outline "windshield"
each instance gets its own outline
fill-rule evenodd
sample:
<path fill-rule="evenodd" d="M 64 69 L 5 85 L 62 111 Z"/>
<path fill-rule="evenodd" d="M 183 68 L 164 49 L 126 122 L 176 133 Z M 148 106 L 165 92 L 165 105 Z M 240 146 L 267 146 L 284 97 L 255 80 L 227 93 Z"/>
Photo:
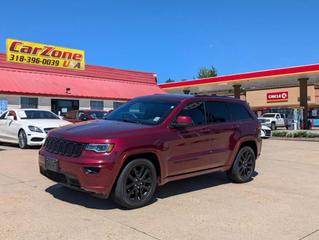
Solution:
<path fill-rule="evenodd" d="M 259 123 L 264 123 L 268 121 L 265 119 L 258 119 Z"/>
<path fill-rule="evenodd" d="M 149 125 L 157 125 L 164 121 L 164 120 L 169 114 L 176 106 L 179 102 L 156 101 L 157 100 L 133 100 L 123 105 L 117 109 L 106 116 L 105 120 L 111 120 L 127 122 L 137 123 Z"/>
<path fill-rule="evenodd" d="M 92 111 L 88 112 L 79 112 L 79 119 L 83 114 L 88 115 L 93 119 L 105 119 L 105 118 L 107 114 L 107 112 L 97 111 L 95 112 Z"/>
<path fill-rule="evenodd" d="M 59 119 L 59 117 L 51 112 L 47 111 L 31 110 L 22 110 L 18 112 L 20 119 Z"/>
<path fill-rule="evenodd" d="M 263 114 L 262 117 L 270 118 L 274 118 L 275 116 L 275 114 L 274 114 L 268 113 L 270 114 Z"/>

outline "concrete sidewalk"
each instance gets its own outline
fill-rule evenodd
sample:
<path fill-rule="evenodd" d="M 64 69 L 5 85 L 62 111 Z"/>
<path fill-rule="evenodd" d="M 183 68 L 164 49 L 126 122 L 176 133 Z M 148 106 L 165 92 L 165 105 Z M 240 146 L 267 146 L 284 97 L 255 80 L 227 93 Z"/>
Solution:
<path fill-rule="evenodd" d="M 143 208 L 128 211 L 119 209 L 109 200 L 96 199 L 84 193 L 77 192 L 67 189 L 44 178 L 38 172 L 36 149 L 22 150 L 11 148 L 0 152 L 0 239 L 122 239 L 210 239 L 227 239 L 231 240 L 250 239 L 282 239 L 297 240 L 301 239 L 312 240 L 319 239 L 319 143 L 308 142 L 274 141 L 265 140 L 263 144 L 262 156 L 258 161 L 254 180 L 246 184 L 234 184 L 228 181 L 223 173 L 216 173 L 171 183 L 159 188 L 156 194 L 157 198 L 151 205 Z"/>

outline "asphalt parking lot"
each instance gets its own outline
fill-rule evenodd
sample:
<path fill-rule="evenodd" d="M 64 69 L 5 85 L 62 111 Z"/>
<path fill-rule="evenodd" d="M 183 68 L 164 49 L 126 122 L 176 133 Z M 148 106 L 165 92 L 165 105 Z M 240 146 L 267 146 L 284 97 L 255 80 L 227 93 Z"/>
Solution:
<path fill-rule="evenodd" d="M 67 189 L 44 178 L 38 173 L 37 160 L 37 149 L 20 150 L 12 146 L 6 146 L 0 145 L 0 239 L 186 239 L 299 239 L 314 240 L 319 238 L 319 143 L 311 142 L 265 140 L 263 144 L 262 156 L 258 159 L 255 179 L 247 184 L 234 184 L 228 181 L 224 174 L 216 173 L 170 183 L 158 189 L 156 201 L 147 207 L 129 211 L 119 209 L 109 200 L 97 199 L 85 194 Z"/>

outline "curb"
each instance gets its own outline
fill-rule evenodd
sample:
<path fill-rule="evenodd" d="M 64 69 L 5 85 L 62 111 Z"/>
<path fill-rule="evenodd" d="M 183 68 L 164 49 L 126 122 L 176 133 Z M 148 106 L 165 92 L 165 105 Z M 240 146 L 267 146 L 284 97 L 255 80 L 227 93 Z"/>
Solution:
<path fill-rule="evenodd" d="M 319 138 L 295 138 L 279 137 L 272 137 L 268 139 L 271 140 L 280 140 L 295 141 L 299 141 L 314 142 L 319 142 Z"/>

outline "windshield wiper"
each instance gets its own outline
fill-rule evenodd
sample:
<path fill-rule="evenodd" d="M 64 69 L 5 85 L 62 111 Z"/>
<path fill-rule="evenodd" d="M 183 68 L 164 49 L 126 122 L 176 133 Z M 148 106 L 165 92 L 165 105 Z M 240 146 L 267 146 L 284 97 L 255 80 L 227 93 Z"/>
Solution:
<path fill-rule="evenodd" d="M 121 119 L 121 121 L 126 122 L 133 123 L 142 124 L 141 121 L 140 121 L 136 119 L 137 120 L 133 119 Z"/>

